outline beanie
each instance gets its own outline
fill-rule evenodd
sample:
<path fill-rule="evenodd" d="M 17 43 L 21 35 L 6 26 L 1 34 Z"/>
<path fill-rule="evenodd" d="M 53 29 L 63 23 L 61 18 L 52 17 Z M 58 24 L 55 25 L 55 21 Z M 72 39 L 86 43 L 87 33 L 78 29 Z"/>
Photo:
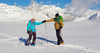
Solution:
<path fill-rule="evenodd" d="M 59 13 L 56 13 L 55 16 L 59 16 Z"/>

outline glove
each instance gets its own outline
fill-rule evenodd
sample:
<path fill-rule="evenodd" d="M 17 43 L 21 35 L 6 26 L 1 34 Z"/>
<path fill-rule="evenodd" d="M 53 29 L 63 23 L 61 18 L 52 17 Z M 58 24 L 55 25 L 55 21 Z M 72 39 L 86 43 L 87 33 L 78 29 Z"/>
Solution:
<path fill-rule="evenodd" d="M 43 23 L 47 21 L 45 20 L 43 21 L 41 22 Z"/>
<path fill-rule="evenodd" d="M 59 28 L 62 29 L 62 27 Z"/>
<path fill-rule="evenodd" d="M 27 30 L 28 35 L 29 33 L 29 31 Z"/>

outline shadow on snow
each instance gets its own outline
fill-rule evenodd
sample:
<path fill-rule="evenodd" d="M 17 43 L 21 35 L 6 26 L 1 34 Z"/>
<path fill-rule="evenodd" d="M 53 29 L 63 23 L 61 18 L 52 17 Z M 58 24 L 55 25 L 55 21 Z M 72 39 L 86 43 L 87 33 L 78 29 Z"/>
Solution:
<path fill-rule="evenodd" d="M 35 38 L 41 40 L 52 43 L 56 45 L 57 44 L 56 41 L 49 40 L 45 38 L 41 37 L 37 37 Z M 20 37 L 19 41 L 24 42 L 25 45 L 27 41 L 27 39 L 21 38 Z M 31 45 L 31 42 L 30 43 Z"/>
<path fill-rule="evenodd" d="M 37 37 L 37 39 L 45 41 L 52 43 L 56 45 L 57 44 L 56 41 L 49 40 L 45 38 L 41 37 Z"/>

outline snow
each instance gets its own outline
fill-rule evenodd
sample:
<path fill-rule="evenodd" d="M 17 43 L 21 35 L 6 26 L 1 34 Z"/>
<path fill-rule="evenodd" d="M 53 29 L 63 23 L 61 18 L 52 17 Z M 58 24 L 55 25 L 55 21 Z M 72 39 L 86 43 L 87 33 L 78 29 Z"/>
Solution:
<path fill-rule="evenodd" d="M 88 12 L 81 16 L 80 17 L 76 16 L 76 19 L 74 21 L 68 22 L 64 22 L 64 28 L 62 30 L 62 36 L 64 40 L 65 44 L 60 46 L 55 45 L 57 40 L 56 36 L 56 32 L 54 28 L 54 22 L 46 23 L 47 28 L 45 28 L 45 23 L 38 26 L 36 26 L 37 38 L 36 43 L 36 47 L 29 46 L 25 46 L 25 44 L 24 46 L 26 39 L 27 41 L 28 35 L 26 32 L 26 30 L 27 26 L 26 26 L 29 20 L 34 16 L 36 17 L 36 21 L 40 22 L 41 21 L 47 19 L 51 19 L 49 18 L 42 12 L 38 13 L 40 12 L 33 12 L 33 13 L 14 6 L 10 6 L 6 4 L 0 3 L 0 13 L 1 11 L 0 16 L 0 52 L 3 53 L 34 53 L 32 52 L 37 53 L 100 53 L 100 41 L 99 43 L 100 37 L 100 12 L 96 11 L 94 12 L 96 13 L 91 13 L 94 11 L 90 10 Z M 47 36 L 46 33 L 46 29 L 47 31 Z M 89 19 L 90 18 L 92 19 Z"/>
<path fill-rule="evenodd" d="M 1 4 L 0 7 L 0 13 L 1 11 L 0 16 L 0 20 L 3 21 L 22 21 L 31 19 L 32 17 L 36 17 L 37 21 L 42 21 L 40 20 L 48 19 L 47 16 L 43 15 L 45 14 L 34 12 L 36 13 L 32 13 L 28 11 L 22 9 L 15 6 L 8 6 L 10 5 L 0 3 Z M 39 19 L 42 17 L 44 19 Z M 41 15 L 42 15 L 42 16 L 41 17 Z"/>

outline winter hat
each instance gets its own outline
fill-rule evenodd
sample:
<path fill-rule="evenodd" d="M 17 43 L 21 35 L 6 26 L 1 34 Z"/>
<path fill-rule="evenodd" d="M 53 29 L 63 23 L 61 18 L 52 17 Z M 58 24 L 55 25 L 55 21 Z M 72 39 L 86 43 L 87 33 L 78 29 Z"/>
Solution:
<path fill-rule="evenodd" d="M 59 13 L 56 13 L 55 16 L 59 16 Z"/>
<path fill-rule="evenodd" d="M 32 19 L 35 19 L 35 17 L 32 17 Z"/>
<path fill-rule="evenodd" d="M 31 17 L 33 18 L 29 21 L 34 22 L 35 21 L 35 17 Z"/>

